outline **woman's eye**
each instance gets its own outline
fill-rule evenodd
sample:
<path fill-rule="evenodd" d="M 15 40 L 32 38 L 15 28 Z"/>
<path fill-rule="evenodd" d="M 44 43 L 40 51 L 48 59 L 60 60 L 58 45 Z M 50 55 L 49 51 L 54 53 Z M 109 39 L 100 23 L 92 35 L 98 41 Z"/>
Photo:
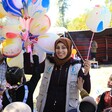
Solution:
<path fill-rule="evenodd" d="M 60 47 L 56 47 L 56 49 L 60 49 Z"/>
<path fill-rule="evenodd" d="M 66 49 L 66 47 L 62 47 L 62 49 Z"/>

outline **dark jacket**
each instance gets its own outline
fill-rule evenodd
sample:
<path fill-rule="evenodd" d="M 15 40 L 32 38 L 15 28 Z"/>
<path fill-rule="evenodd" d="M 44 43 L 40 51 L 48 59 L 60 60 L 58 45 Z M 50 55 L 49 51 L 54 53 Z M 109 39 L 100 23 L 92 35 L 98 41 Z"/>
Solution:
<path fill-rule="evenodd" d="M 77 63 L 81 63 L 80 61 L 76 60 L 75 60 L 72 58 L 66 63 L 62 66 L 57 66 L 53 58 L 54 57 L 49 56 L 47 57 L 50 62 L 53 63 L 54 63 L 54 68 L 52 72 L 53 75 L 51 75 L 50 83 L 49 85 L 47 97 L 46 104 L 44 110 L 44 112 L 52 112 L 50 111 L 57 112 L 64 112 L 66 99 L 66 85 L 68 74 L 68 69 L 71 64 L 73 65 Z M 91 87 L 90 75 L 89 74 L 86 76 L 84 76 L 84 74 L 82 70 L 82 68 L 81 68 L 78 74 L 78 78 L 79 76 L 83 77 L 84 81 L 85 79 L 84 84 L 84 89 L 89 93 L 90 93 Z M 45 65 L 45 61 L 41 63 L 40 66 L 40 72 L 43 73 L 44 71 Z M 25 69 L 25 73 L 29 73 L 32 71 L 29 72 L 30 69 L 31 70 L 32 66 L 27 60 L 27 65 L 29 68 L 29 70 L 27 69 Z M 54 109 L 54 105 L 53 107 L 54 100 L 55 100 L 59 102 L 55 110 Z M 61 106 L 61 110 L 60 108 Z"/>
<path fill-rule="evenodd" d="M 83 66 L 82 61 L 73 59 L 72 57 L 68 62 L 63 65 L 61 69 L 62 69 L 63 72 L 66 72 L 64 71 L 69 72 L 65 70 L 68 68 L 69 68 L 70 65 L 75 65 L 73 64 L 81 63 L 82 65 L 82 66 L 78 74 L 78 78 L 79 76 L 83 77 L 84 81 L 84 89 L 89 93 L 90 93 L 91 87 L 90 75 L 88 74 L 89 75 L 85 76 L 82 70 Z M 40 64 L 40 72 L 43 73 L 44 72 L 45 64 L 45 60 L 44 62 Z M 50 62 L 55 64 L 55 66 L 53 72 L 55 69 L 55 68 L 59 68 L 59 66 L 56 66 L 56 65 L 52 57 L 50 56 L 47 57 Z M 60 73 L 63 74 L 69 74 L 67 73 Z M 58 72 L 57 74 L 59 74 Z"/>
<path fill-rule="evenodd" d="M 52 57 L 48 57 L 48 60 L 52 63 L 54 63 L 54 68 L 51 75 L 50 83 L 48 89 L 47 97 L 46 102 L 44 109 L 44 112 L 65 112 L 65 109 L 66 95 L 67 81 L 69 66 L 72 65 L 79 63 L 82 63 L 80 62 L 81 61 L 75 60 L 72 58 L 62 66 L 57 66 L 55 62 Z M 86 76 L 84 76 L 84 72 L 83 74 L 82 68 L 81 68 L 78 74 L 78 78 L 80 75 L 84 80 L 84 89 L 89 93 L 90 93 L 91 85 L 90 79 L 90 75 L 89 74 Z M 41 70 L 43 70 L 44 70 L 45 64 L 44 62 L 42 67 L 42 64 L 41 66 Z M 55 107 L 54 104 L 55 100 L 57 103 L 56 102 Z M 42 72 L 44 71 L 40 71 Z"/>

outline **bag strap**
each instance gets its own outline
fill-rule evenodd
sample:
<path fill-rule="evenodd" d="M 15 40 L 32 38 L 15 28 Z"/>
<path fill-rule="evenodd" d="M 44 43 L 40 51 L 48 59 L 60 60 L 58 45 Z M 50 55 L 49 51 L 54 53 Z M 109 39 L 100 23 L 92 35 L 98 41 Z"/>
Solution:
<path fill-rule="evenodd" d="M 28 91 L 28 86 L 26 85 L 24 85 L 25 93 L 24 98 L 22 102 L 26 103 L 28 97 L 29 89 Z M 8 90 L 5 91 L 6 96 L 10 103 L 12 102 L 12 99 L 9 94 Z"/>

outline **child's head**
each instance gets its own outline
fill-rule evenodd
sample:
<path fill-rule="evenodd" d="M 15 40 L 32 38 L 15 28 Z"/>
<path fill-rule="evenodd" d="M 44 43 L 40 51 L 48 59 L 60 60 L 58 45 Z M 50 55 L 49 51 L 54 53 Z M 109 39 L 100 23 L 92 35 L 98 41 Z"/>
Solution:
<path fill-rule="evenodd" d="M 112 88 L 112 73 L 109 78 L 107 86 L 110 88 Z"/>
<path fill-rule="evenodd" d="M 13 85 L 17 85 L 22 83 L 23 81 L 23 76 L 24 74 L 23 69 L 18 68 L 20 67 L 10 67 L 7 69 L 6 76 L 6 81 L 12 86 Z"/>
<path fill-rule="evenodd" d="M 79 108 L 80 112 L 95 112 L 96 110 L 96 103 L 94 99 L 92 98 L 94 97 L 86 96 L 88 97 L 84 97 L 81 102 Z"/>
<path fill-rule="evenodd" d="M 22 102 L 14 102 L 9 104 L 4 108 L 3 112 L 31 112 L 31 108 L 26 104 Z"/>

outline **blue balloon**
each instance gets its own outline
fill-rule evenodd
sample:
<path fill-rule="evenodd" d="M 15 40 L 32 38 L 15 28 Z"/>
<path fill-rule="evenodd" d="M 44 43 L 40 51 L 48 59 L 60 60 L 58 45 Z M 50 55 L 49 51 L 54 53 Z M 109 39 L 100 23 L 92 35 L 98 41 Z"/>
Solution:
<path fill-rule="evenodd" d="M 104 31 L 103 30 L 103 21 L 102 21 L 98 24 L 97 31 L 98 32 Z"/>
<path fill-rule="evenodd" d="M 0 41 L 5 41 L 3 40 L 7 39 L 1 36 L 0 37 Z"/>
<path fill-rule="evenodd" d="M 50 3 L 49 0 L 42 0 L 42 5 L 44 8 L 48 8 Z"/>
<path fill-rule="evenodd" d="M 13 0 L 2 0 L 2 4 L 4 9 L 5 9 L 5 11 L 10 13 L 16 16 L 22 17 L 22 15 L 21 10 L 16 7 L 13 2 Z"/>

